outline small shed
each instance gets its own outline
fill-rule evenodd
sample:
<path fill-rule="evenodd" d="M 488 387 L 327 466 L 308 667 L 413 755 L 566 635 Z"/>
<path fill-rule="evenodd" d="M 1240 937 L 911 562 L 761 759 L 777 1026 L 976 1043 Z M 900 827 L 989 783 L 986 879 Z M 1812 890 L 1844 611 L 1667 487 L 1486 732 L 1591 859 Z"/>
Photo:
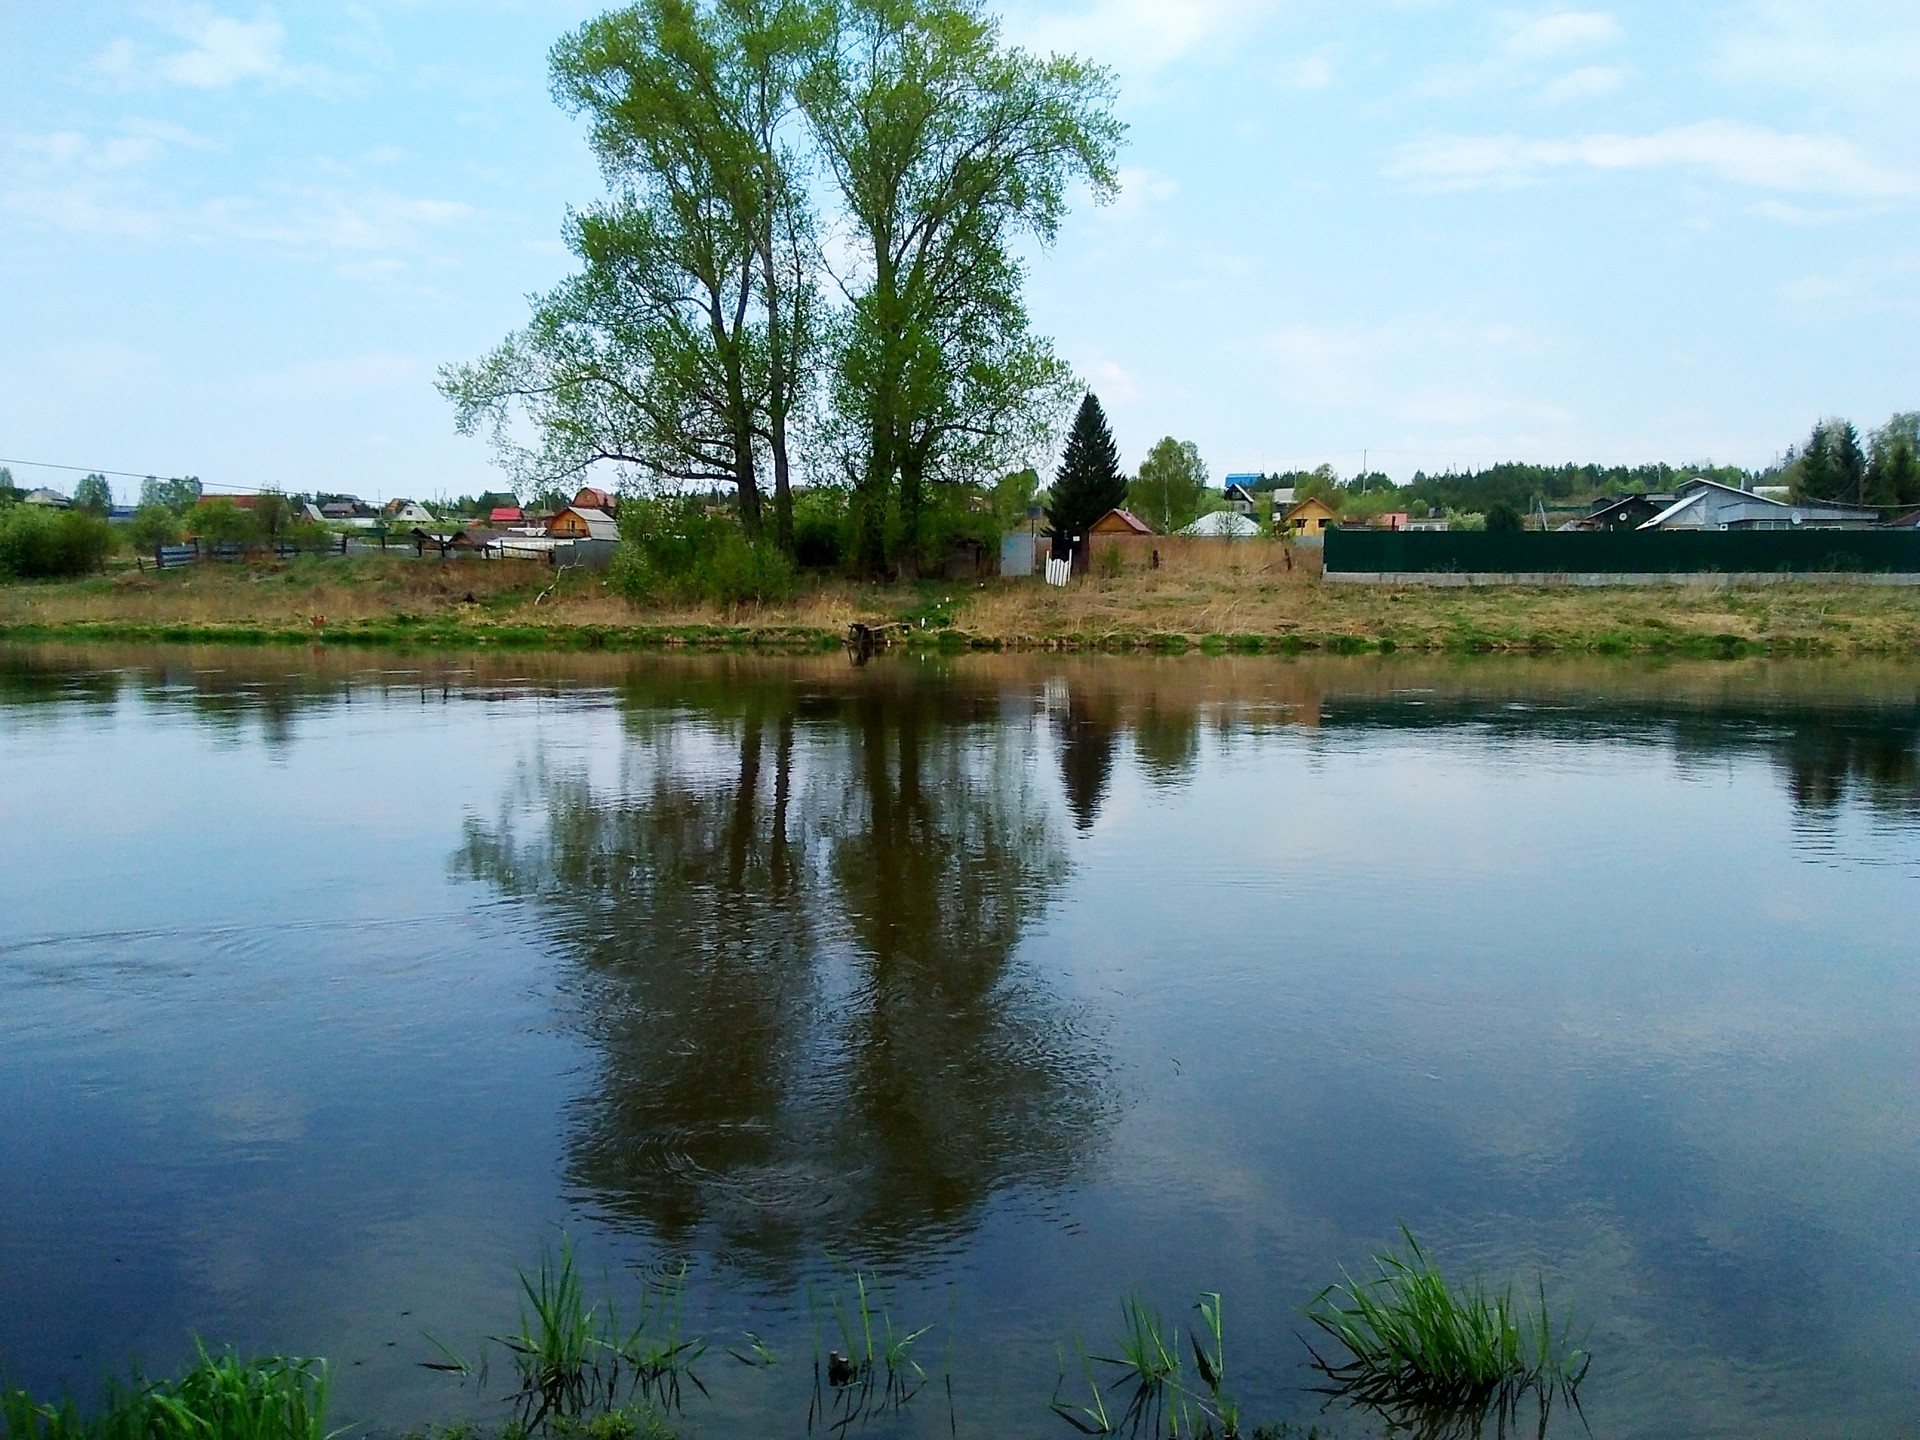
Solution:
<path fill-rule="evenodd" d="M 1278 528 L 1288 537 L 1322 537 L 1335 517 L 1333 509 L 1317 497 L 1310 496 L 1290 507 L 1285 513 Z"/>
<path fill-rule="evenodd" d="M 1151 535 L 1155 533 L 1150 526 L 1128 510 L 1115 507 L 1096 520 L 1090 528 L 1090 533 L 1094 535 Z"/>

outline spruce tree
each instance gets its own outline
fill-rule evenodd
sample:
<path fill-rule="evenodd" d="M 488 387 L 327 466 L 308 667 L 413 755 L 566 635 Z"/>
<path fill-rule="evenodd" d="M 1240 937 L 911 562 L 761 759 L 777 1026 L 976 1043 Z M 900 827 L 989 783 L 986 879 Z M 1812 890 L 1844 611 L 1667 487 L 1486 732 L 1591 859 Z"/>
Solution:
<path fill-rule="evenodd" d="M 1048 517 L 1055 536 L 1084 536 L 1095 520 L 1126 501 L 1127 481 L 1119 469 L 1117 450 L 1098 398 L 1089 392 L 1075 417 L 1060 468 L 1051 489 Z"/>

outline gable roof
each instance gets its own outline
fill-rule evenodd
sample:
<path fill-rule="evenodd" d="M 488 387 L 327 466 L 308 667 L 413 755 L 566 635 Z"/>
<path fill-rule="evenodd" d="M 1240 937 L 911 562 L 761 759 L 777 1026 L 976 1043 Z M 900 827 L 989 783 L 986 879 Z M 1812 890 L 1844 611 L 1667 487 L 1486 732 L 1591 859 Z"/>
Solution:
<path fill-rule="evenodd" d="M 569 516 L 576 517 L 586 527 L 588 539 L 617 541 L 620 537 L 619 523 L 605 512 L 600 510 L 570 506 L 555 515 L 548 525 L 548 533 L 552 535 L 554 526 Z"/>
<path fill-rule="evenodd" d="M 1701 477 L 1696 477 L 1677 486 L 1675 501 L 1638 526 L 1642 530 L 1663 528 L 1675 518 L 1700 505 L 1713 495 L 1730 496 L 1745 504 L 1771 509 L 1780 513 L 1781 518 L 1815 516 L 1831 519 L 1855 519 L 1878 520 L 1878 510 L 1832 501 L 1815 501 L 1796 504 Z"/>
<path fill-rule="evenodd" d="M 1103 514 L 1090 528 L 1096 531 L 1109 520 L 1115 520 L 1131 534 L 1150 535 L 1154 533 L 1148 525 L 1126 508 L 1116 507 Z M 1113 533 L 1110 526 L 1108 533 Z"/>
<path fill-rule="evenodd" d="M 1292 506 L 1287 510 L 1283 518 L 1289 520 L 1302 513 L 1308 511 L 1309 507 L 1316 507 L 1330 517 L 1335 514 L 1331 506 L 1317 496 L 1309 496 Z"/>

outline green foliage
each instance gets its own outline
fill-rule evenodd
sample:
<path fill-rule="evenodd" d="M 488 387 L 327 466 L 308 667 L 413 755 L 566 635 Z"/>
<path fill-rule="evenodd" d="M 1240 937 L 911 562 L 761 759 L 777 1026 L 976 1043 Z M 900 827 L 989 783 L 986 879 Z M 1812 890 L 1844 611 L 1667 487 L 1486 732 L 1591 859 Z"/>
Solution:
<path fill-rule="evenodd" d="M 1476 512 L 1468 512 L 1449 509 L 1444 512 L 1449 531 L 1472 532 L 1485 531 L 1488 527 L 1486 514 Z"/>
<path fill-rule="evenodd" d="M 1113 159 L 1122 128 L 1112 115 L 1113 82 L 1107 73 L 1068 56 L 1034 57 L 1001 45 L 997 23 L 978 0 L 844 0 L 822 7 L 830 22 L 798 92 L 860 264 L 843 282 L 850 301 L 833 326 L 828 445 L 855 488 L 855 564 L 864 571 L 911 567 L 923 541 L 921 518 L 931 487 L 993 473 L 1046 445 L 1071 392 L 1071 373 L 1031 329 L 1022 295 L 1024 268 L 1014 249 L 1023 237 L 1049 245 L 1064 217 L 1069 187 L 1083 179 L 1102 199 L 1115 191 Z"/>
<path fill-rule="evenodd" d="M 1885 506 L 1920 505 L 1920 412 L 1895 413 L 1870 439 L 1866 486 L 1868 503 Z"/>
<path fill-rule="evenodd" d="M 165 479 L 149 476 L 142 483 L 139 506 L 161 505 L 179 515 L 183 515 L 197 504 L 202 494 L 202 486 L 199 478 L 190 476 Z"/>
<path fill-rule="evenodd" d="M 1007 473 L 995 484 L 992 497 L 994 518 L 1002 532 L 1024 528 L 1028 522 L 1028 512 L 1035 505 L 1040 492 L 1040 480 L 1037 470 L 1029 466 Z"/>
<path fill-rule="evenodd" d="M 113 498 L 110 484 L 104 474 L 90 473 L 82 478 L 75 488 L 72 499 L 74 508 L 104 519 L 113 509 Z"/>
<path fill-rule="evenodd" d="M 786 435 L 815 342 L 812 224 L 785 142 L 794 81 L 818 35 L 808 8 L 796 2 L 691 5 L 679 0 L 642 0 L 589 21 L 553 50 L 554 92 L 562 104 L 590 119 L 592 144 L 615 198 L 570 216 L 565 237 L 584 268 L 535 304 L 530 324 L 484 360 L 442 370 L 441 389 L 454 401 L 463 434 L 487 426 L 504 461 L 531 484 L 542 486 L 608 458 L 638 465 L 659 479 L 733 485 L 747 537 L 759 535 L 762 449 L 773 454 L 779 541 L 792 546 Z M 531 420 L 540 444 L 526 450 L 513 437 L 519 416 Z"/>
<path fill-rule="evenodd" d="M 1062 463 L 1052 484 L 1048 518 L 1054 533 L 1084 535 L 1093 522 L 1125 501 L 1128 485 L 1119 468 L 1117 448 L 1096 395 L 1086 394 L 1073 422 Z"/>
<path fill-rule="evenodd" d="M 1238 1440 L 1241 1414 L 1227 1387 L 1223 1302 L 1218 1292 L 1203 1293 L 1195 1307 L 1202 1325 L 1189 1335 L 1198 1386 L 1186 1380 L 1180 1330 L 1166 1325 L 1159 1313 L 1138 1296 L 1130 1296 L 1122 1305 L 1123 1328 L 1115 1340 L 1113 1356 L 1089 1356 L 1082 1346 L 1077 1351 L 1088 1400 L 1078 1405 L 1064 1400 L 1060 1393 L 1066 1382 L 1064 1360 L 1050 1407 L 1056 1416 L 1086 1435 L 1214 1436 L 1222 1440 Z M 1108 1408 L 1107 1394 L 1123 1391 L 1127 1404 L 1118 1414 Z M 1093 1367 L 1102 1366 L 1115 1377 L 1103 1386 Z"/>
<path fill-rule="evenodd" d="M 69 1404 L 58 1408 L 38 1403 L 19 1390 L 0 1391 L 0 1440 L 328 1440 L 325 1424 L 329 1379 L 324 1361 L 276 1358 L 244 1361 L 230 1353 L 212 1355 L 201 1345 L 196 1364 L 177 1381 L 111 1388 L 100 1411 L 84 1417 Z"/>
<path fill-rule="evenodd" d="M 699 599 L 721 605 L 785 600 L 793 591 L 794 563 L 769 539 L 748 540 L 734 516 L 702 496 L 663 495 L 628 499 L 621 508 L 622 545 L 608 576 L 615 589 L 637 603 L 677 599 Z"/>
<path fill-rule="evenodd" d="M 186 530 L 203 544 L 246 543 L 260 539 L 259 528 L 253 515 L 227 497 L 215 497 L 195 505 L 185 518 Z"/>
<path fill-rule="evenodd" d="M 1395 1428 L 1430 1428 L 1434 1423 L 1479 1420 L 1496 1411 L 1509 1424 L 1520 1401 L 1531 1393 L 1541 1406 L 1543 1431 L 1546 1413 L 1558 1398 L 1578 1406 L 1577 1392 L 1591 1358 L 1554 1331 L 1542 1291 L 1537 1311 L 1515 1303 L 1509 1290 L 1490 1295 L 1480 1285 L 1451 1287 L 1403 1226 L 1406 1255 L 1390 1250 L 1375 1257 L 1376 1276 L 1361 1282 L 1343 1274 L 1343 1282 L 1324 1289 L 1306 1309 L 1307 1318 L 1347 1353 L 1345 1360 L 1328 1360 L 1313 1352 L 1316 1364 L 1328 1381 L 1325 1392 L 1374 1409 Z"/>
<path fill-rule="evenodd" d="M 114 536 L 106 521 L 80 510 L 58 510 L 35 505 L 13 504 L 0 509 L 0 580 L 15 578 L 44 578 L 81 575 L 97 568 L 114 547 Z"/>
<path fill-rule="evenodd" d="M 1484 516 L 1483 529 L 1493 532 L 1517 532 L 1524 529 L 1524 518 L 1520 510 L 1506 501 L 1500 500 L 1489 506 Z"/>
<path fill-rule="evenodd" d="M 125 534 L 129 544 L 136 553 L 150 555 L 158 546 L 176 543 L 181 537 L 181 524 L 179 518 L 170 508 L 160 504 L 142 504 L 127 523 Z"/>
<path fill-rule="evenodd" d="M 1180 442 L 1169 436 L 1157 442 L 1147 455 L 1127 492 L 1128 508 L 1163 534 L 1170 534 L 1198 517 L 1207 485 L 1207 471 L 1194 442 Z"/>
<path fill-rule="evenodd" d="M 1794 499 L 1857 501 L 1862 497 L 1868 462 L 1855 427 L 1844 419 L 1832 418 L 1816 423 L 1805 445 L 1788 466 L 1789 481 Z"/>
<path fill-rule="evenodd" d="M 849 493 L 840 487 L 814 486 L 797 492 L 794 498 L 794 559 L 799 568 L 818 570 L 838 570 L 844 566 L 850 553 Z"/>

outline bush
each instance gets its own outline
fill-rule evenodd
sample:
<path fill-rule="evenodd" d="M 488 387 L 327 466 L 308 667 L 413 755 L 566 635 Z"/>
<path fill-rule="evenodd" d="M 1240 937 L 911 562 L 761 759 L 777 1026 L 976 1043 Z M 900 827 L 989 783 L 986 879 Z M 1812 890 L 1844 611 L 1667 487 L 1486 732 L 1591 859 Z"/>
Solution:
<path fill-rule="evenodd" d="M 181 532 L 179 519 L 169 507 L 161 504 L 145 504 L 138 509 L 128 522 L 124 533 L 131 548 L 137 553 L 149 555 L 159 546 L 178 542 Z"/>
<path fill-rule="evenodd" d="M 106 521 L 89 514 L 18 504 L 0 509 L 0 578 L 41 578 L 79 575 L 97 568 L 114 546 L 114 537 Z"/>
<path fill-rule="evenodd" d="M 196 539 L 209 545 L 227 542 L 249 542 L 259 538 L 259 528 L 253 515 L 225 496 L 198 503 L 186 516 L 186 526 Z"/>
<path fill-rule="evenodd" d="M 626 501 L 621 514 L 622 543 L 608 577 L 614 589 L 636 602 L 666 599 L 698 599 L 719 605 L 785 600 L 793 591 L 794 565 L 770 539 L 748 542 L 731 514 L 714 510 L 704 497 L 664 496 Z"/>
<path fill-rule="evenodd" d="M 809 488 L 794 495 L 795 560 L 802 569 L 837 570 L 843 566 L 850 548 L 848 494 L 843 490 L 827 488 Z"/>
<path fill-rule="evenodd" d="M 1489 507 L 1485 514 L 1484 528 L 1488 531 L 1497 532 L 1516 532 L 1524 529 L 1524 520 L 1520 511 L 1514 506 L 1504 501 L 1497 501 Z"/>

